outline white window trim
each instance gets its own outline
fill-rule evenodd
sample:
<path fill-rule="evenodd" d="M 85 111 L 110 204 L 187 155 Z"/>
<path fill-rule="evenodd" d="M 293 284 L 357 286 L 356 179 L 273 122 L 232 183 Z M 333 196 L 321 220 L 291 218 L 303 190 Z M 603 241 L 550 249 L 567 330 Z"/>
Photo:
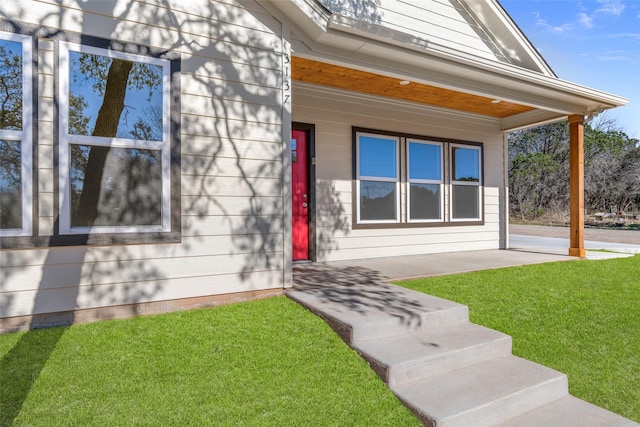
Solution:
<path fill-rule="evenodd" d="M 444 156 L 444 144 L 439 142 L 408 138 L 406 141 L 406 153 L 407 187 L 406 191 L 407 197 L 407 222 L 412 223 L 423 223 L 444 222 Z M 440 180 L 416 179 L 412 179 L 410 176 L 410 143 L 415 143 L 427 145 L 434 145 L 440 147 Z M 439 184 L 440 204 L 440 218 L 436 219 L 411 219 L 411 195 L 410 186 L 412 183 Z"/>
<path fill-rule="evenodd" d="M 381 134 L 361 132 L 356 132 L 356 198 L 357 224 L 392 224 L 400 222 L 400 138 L 396 136 L 392 136 Z M 391 178 L 370 176 L 360 176 L 360 136 L 367 136 L 377 138 L 383 138 L 395 141 L 396 159 L 396 174 L 395 178 Z M 389 220 L 361 220 L 360 197 L 360 181 L 394 182 L 396 198 L 395 205 L 395 219 Z"/>
<path fill-rule="evenodd" d="M 474 145 L 451 143 L 449 145 L 449 166 L 451 185 L 449 193 L 450 213 L 450 222 L 461 222 L 478 221 L 482 220 L 483 214 L 483 200 L 482 202 L 483 194 L 482 190 L 483 184 L 483 167 L 482 148 Z M 459 148 L 470 149 L 478 151 L 478 173 L 479 177 L 477 182 L 467 181 L 462 181 L 454 180 L 453 173 L 453 148 Z M 454 218 L 453 193 L 453 186 L 471 186 L 478 187 L 478 217 L 474 218 Z"/>
<path fill-rule="evenodd" d="M 0 130 L 0 139 L 12 141 L 21 141 L 21 181 L 22 225 L 21 229 L 0 229 L 0 237 L 18 237 L 31 236 L 33 232 L 33 189 L 32 185 L 33 169 L 33 143 L 32 130 L 33 122 L 32 118 L 33 114 L 33 73 L 32 66 L 33 52 L 32 48 L 33 44 L 31 36 L 5 32 L 0 32 L 0 39 L 22 43 L 22 131 L 8 130 Z"/>
<path fill-rule="evenodd" d="M 126 233 L 167 232 L 171 230 L 171 158 L 170 135 L 170 83 L 171 69 L 169 60 L 122 52 L 73 43 L 59 42 L 59 91 L 58 95 L 59 109 L 59 203 L 60 215 L 59 226 L 61 235 L 104 233 Z M 69 80 L 69 50 L 157 65 L 163 67 L 163 82 L 162 93 L 163 115 L 163 141 L 145 141 L 129 139 L 72 135 L 68 135 L 68 102 Z M 162 162 L 162 212 L 160 225 L 138 226 L 107 226 L 71 227 L 71 210 L 70 159 L 71 153 L 69 147 L 71 143 L 98 146 L 106 146 L 116 148 L 128 148 L 160 150 Z"/>

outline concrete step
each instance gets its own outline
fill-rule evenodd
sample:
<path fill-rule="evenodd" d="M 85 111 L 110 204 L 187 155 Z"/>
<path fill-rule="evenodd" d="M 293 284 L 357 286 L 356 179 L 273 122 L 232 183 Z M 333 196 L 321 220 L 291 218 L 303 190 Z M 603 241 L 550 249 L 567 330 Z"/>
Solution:
<path fill-rule="evenodd" d="M 389 284 L 377 283 L 365 284 L 300 287 L 287 291 L 287 296 L 321 317 L 348 343 L 352 345 L 367 340 L 388 337 L 423 329 L 431 329 L 468 322 L 468 308 L 464 305 Z"/>
<path fill-rule="evenodd" d="M 511 419 L 505 423 L 499 425 L 499 427 L 537 427 L 541 426 L 550 427 L 638 427 L 640 424 L 634 422 L 621 416 L 589 403 L 571 396 L 567 396 L 558 400 L 528 412 L 520 416 Z"/>
<path fill-rule="evenodd" d="M 441 427 L 454 426 L 493 426 L 564 397 L 568 395 L 567 377 L 559 372 L 514 356 L 507 356 L 435 376 L 427 379 L 395 386 L 390 388 L 419 418 L 425 425 Z"/>
<path fill-rule="evenodd" d="M 361 354 L 387 383 L 392 391 L 428 426 L 510 426 L 640 426 L 607 411 L 569 396 L 566 376 L 556 371 L 511 355 L 511 338 L 501 333 L 470 323 L 466 306 L 379 281 L 366 270 L 334 271 L 327 267 L 298 270 L 295 288 L 286 292 L 288 296 L 321 317 L 349 344 Z"/>
<path fill-rule="evenodd" d="M 422 329 L 390 337 L 359 342 L 354 347 L 381 377 L 390 386 L 423 379 L 493 359 L 511 355 L 512 340 L 509 335 L 468 322 L 455 325 L 436 328 Z"/>

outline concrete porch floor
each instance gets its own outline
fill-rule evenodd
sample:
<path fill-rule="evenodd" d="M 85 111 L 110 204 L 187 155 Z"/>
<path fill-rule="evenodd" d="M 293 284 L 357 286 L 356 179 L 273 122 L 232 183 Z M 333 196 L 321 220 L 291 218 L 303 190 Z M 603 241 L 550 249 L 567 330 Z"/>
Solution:
<path fill-rule="evenodd" d="M 337 270 L 343 270 L 348 268 L 359 271 L 368 271 L 367 276 L 372 279 L 385 282 L 404 279 L 451 274 L 477 271 L 481 270 L 550 262 L 575 260 L 575 258 L 557 253 L 545 253 L 516 250 L 486 250 L 476 251 L 406 256 L 395 256 L 370 259 L 327 262 L 323 263 L 299 264 L 294 265 L 294 282 L 303 278 L 296 274 L 296 270 L 303 266 L 331 267 Z"/>

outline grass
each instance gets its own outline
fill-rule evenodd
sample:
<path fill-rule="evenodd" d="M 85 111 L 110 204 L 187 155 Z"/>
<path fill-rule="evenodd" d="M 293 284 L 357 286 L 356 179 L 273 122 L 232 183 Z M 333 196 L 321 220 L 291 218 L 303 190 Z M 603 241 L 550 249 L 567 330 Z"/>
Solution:
<path fill-rule="evenodd" d="M 406 281 L 399 285 L 469 305 L 471 321 L 512 335 L 514 342 L 514 354 L 540 363 L 568 374 L 571 394 L 634 420 L 640 422 L 640 255 L 629 258 L 600 261 L 573 261 L 485 271 L 474 273 Z"/>
<path fill-rule="evenodd" d="M 318 318 L 284 297 L 209 309 L 27 332 L 0 336 L 0 425 L 54 426 L 59 425 L 167 425 L 268 426 L 419 425 L 418 421 L 388 390 L 384 384 L 355 353 L 350 349 Z"/>

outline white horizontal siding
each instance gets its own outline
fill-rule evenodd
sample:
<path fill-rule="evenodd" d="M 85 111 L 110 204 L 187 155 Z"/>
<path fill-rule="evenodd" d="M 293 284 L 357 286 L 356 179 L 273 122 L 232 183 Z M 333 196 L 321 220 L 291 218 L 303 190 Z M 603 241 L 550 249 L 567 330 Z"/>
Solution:
<path fill-rule="evenodd" d="M 395 257 L 407 256 L 420 254 L 450 253 L 463 251 L 499 249 L 499 242 L 493 239 L 489 239 L 482 241 L 475 241 L 471 247 L 468 242 L 457 243 L 430 244 L 411 246 L 398 246 L 391 248 L 384 247 L 344 249 L 329 247 L 318 252 L 318 258 L 335 261 L 339 261 L 368 258 Z"/>
<path fill-rule="evenodd" d="M 39 138 L 37 151 L 38 155 L 38 168 L 37 172 L 38 186 L 38 231 L 41 236 L 53 236 L 55 220 L 54 203 L 55 198 L 54 189 L 55 176 L 53 159 L 54 153 L 53 138 L 41 137 L 45 135 L 53 135 L 55 129 L 54 122 L 55 118 L 54 97 L 54 46 L 52 42 L 46 41 L 38 41 L 38 60 L 38 119 L 37 126 Z"/>
<path fill-rule="evenodd" d="M 222 116 L 229 119 L 248 120 L 264 123 L 281 123 L 278 119 L 279 106 L 281 101 L 281 90 L 268 88 L 253 91 L 239 83 L 218 82 L 207 88 L 203 88 L 195 95 L 183 93 L 183 114 L 204 115 L 215 117 Z"/>
<path fill-rule="evenodd" d="M 237 138 L 221 138 L 216 135 L 211 135 L 207 136 L 201 135 L 190 135 L 186 138 L 184 138 L 181 144 L 183 154 L 188 155 L 202 155 L 204 154 L 213 155 L 218 158 L 230 158 L 274 160 L 281 159 L 283 150 L 281 141 L 270 141 L 248 140 Z"/>
<path fill-rule="evenodd" d="M 266 73 L 265 68 L 268 70 L 278 70 L 273 68 L 275 64 L 272 58 L 268 58 L 263 61 L 265 66 L 261 67 L 259 63 L 243 64 L 226 59 L 220 58 L 215 58 L 215 61 L 208 61 L 203 64 L 196 61 L 192 61 L 188 64 L 182 67 L 183 76 L 182 80 L 184 92 L 199 94 L 202 89 L 201 85 L 222 80 L 226 82 L 239 83 L 246 85 L 258 86 L 260 88 L 281 88 L 282 79 L 278 73 Z M 214 59 L 208 56 L 207 59 Z"/>
<path fill-rule="evenodd" d="M 340 0 L 320 0 L 332 12 L 409 34 L 417 38 L 485 58 L 498 60 L 493 48 L 494 44 L 487 36 L 485 32 L 468 14 L 457 0 L 368 0 L 355 2 Z"/>
<path fill-rule="evenodd" d="M 126 0 L 79 2 L 71 0 L 24 1 L 2 3 L 3 17 L 19 24 L 40 25 L 86 35 L 135 43 L 181 55 L 181 188 L 182 238 L 180 243 L 164 244 L 58 247 L 0 252 L 0 317 L 195 297 L 283 287 L 284 268 L 284 211 L 282 180 L 283 131 L 282 116 L 282 26 L 255 1 L 207 0 L 151 2 Z M 54 149 L 52 136 L 57 118 L 54 113 L 54 42 L 42 38 L 38 43 L 39 101 L 38 180 L 40 212 L 40 236 L 52 235 L 54 222 Z"/>
<path fill-rule="evenodd" d="M 225 177 L 268 178 L 273 179 L 280 179 L 282 175 L 282 160 L 260 160 L 239 158 L 230 158 L 218 157 L 214 159 L 203 155 L 182 155 L 183 175 L 189 175 L 194 176 L 198 179 L 204 176 L 211 176 L 220 178 Z"/>
<path fill-rule="evenodd" d="M 182 196 L 199 196 L 206 197 L 229 196 L 251 197 L 262 196 L 269 196 L 273 197 L 281 195 L 283 190 L 281 179 L 271 178 L 235 178 L 231 177 L 199 176 L 190 176 L 182 175 Z"/>
<path fill-rule="evenodd" d="M 197 297 L 204 295 L 222 294 L 278 288 L 282 284 L 282 271 L 278 269 L 232 274 L 234 275 L 211 275 L 198 277 L 155 279 L 151 281 L 89 287 L 72 287 L 26 291 L 0 294 L 0 303 L 5 308 L 2 313 L 5 318 L 27 314 L 38 314 L 71 310 L 104 307 L 123 304 L 123 302 L 138 303 Z"/>
<path fill-rule="evenodd" d="M 371 250 L 377 248 L 388 248 L 390 252 L 394 252 L 396 247 L 426 246 L 431 245 L 454 244 L 468 244 L 469 242 L 491 240 L 496 233 L 482 229 L 474 232 L 472 226 L 465 232 L 452 233 L 450 229 L 444 230 L 440 230 L 436 233 L 421 233 L 418 229 L 411 233 L 389 233 L 389 235 L 376 236 L 362 235 L 357 231 L 348 236 L 342 237 L 338 237 L 328 242 L 341 250 L 356 249 L 364 249 Z"/>
<path fill-rule="evenodd" d="M 365 96 L 360 98 L 349 93 L 294 84 L 293 120 L 298 122 L 315 124 L 316 134 L 316 241 L 319 260 L 338 260 L 496 248 L 500 248 L 500 237 L 505 225 L 500 219 L 505 206 L 500 187 L 503 183 L 503 141 L 498 121 L 468 114 L 460 114 L 445 110 Z M 484 214 L 485 224 L 480 226 L 433 225 L 419 227 L 353 228 L 352 126 L 402 133 L 484 143 Z M 403 208 L 407 200 L 402 197 Z M 448 209 L 448 199 L 444 207 Z"/>
<path fill-rule="evenodd" d="M 199 257 L 223 255 L 242 256 L 254 256 L 266 259 L 273 252 L 263 251 L 265 241 L 281 245 L 281 233 L 274 234 L 260 233 L 239 229 L 238 232 L 228 233 L 225 229 L 214 235 L 195 234 L 191 236 L 183 236 L 183 241 L 181 245 L 171 244 L 137 245 L 117 246 L 89 246 L 59 247 L 16 252 L 0 251 L 0 258 L 3 268 L 3 289 L 20 269 L 29 267 L 45 269 L 49 266 L 60 265 L 81 265 L 85 263 L 92 264 L 98 262 L 136 261 L 159 260 L 171 258 L 186 259 L 192 257 Z M 234 245 L 239 241 L 243 241 L 242 245 Z M 225 217 L 221 222 L 229 220 Z M 27 283 L 25 286 L 35 287 Z"/>
<path fill-rule="evenodd" d="M 146 3 L 138 1 L 93 1 L 80 3 L 70 0 L 60 2 L 27 0 L 19 2 L 6 2 L 2 4 L 7 17 L 19 17 L 22 22 L 68 30 L 94 36 L 139 43 L 153 47 L 166 48 L 187 53 L 206 52 L 208 47 L 225 54 L 229 59 L 246 51 L 245 63 L 250 63 L 251 49 L 281 52 L 281 37 L 280 25 L 269 15 L 257 9 L 249 12 L 243 7 L 214 1 L 208 2 L 199 1 L 189 2 L 189 10 L 192 3 L 199 3 L 202 13 L 198 14 L 187 14 L 175 9 L 170 10 L 157 3 Z"/>
<path fill-rule="evenodd" d="M 282 140 L 282 124 L 266 124 L 253 121 L 233 120 L 222 117 L 214 117 L 203 115 L 186 115 L 182 114 L 182 131 L 183 137 L 199 136 L 218 137 L 234 140 L 239 139 L 241 140 L 254 139 L 265 141 L 273 141 L 277 139 Z"/>
<path fill-rule="evenodd" d="M 32 283 L 41 283 L 38 290 L 74 287 L 78 288 L 123 283 L 146 282 L 168 278 L 177 279 L 182 278 L 233 274 L 239 271 L 261 271 L 265 269 L 262 263 L 247 265 L 244 256 L 231 256 L 225 254 L 220 255 L 179 258 L 174 257 L 160 259 L 103 261 L 91 262 L 84 260 L 75 264 L 68 263 L 55 265 L 51 264 L 44 269 L 40 266 L 26 267 L 22 266 L 7 270 L 8 279 L 4 284 L 5 292 L 33 291 Z M 270 253 L 271 261 L 271 269 L 282 269 L 282 253 Z M 176 272 L 171 277 L 161 272 Z M 255 254 L 257 260 L 259 255 Z"/>
<path fill-rule="evenodd" d="M 281 231 L 284 225 L 282 215 L 261 215 L 247 216 L 239 215 L 235 216 L 229 215 L 224 216 L 188 217 L 184 218 L 185 225 L 189 230 L 189 235 L 183 235 L 183 237 L 202 237 L 206 235 L 222 237 L 226 235 L 237 241 L 242 239 L 259 241 L 269 237 L 279 248 L 282 244 L 282 238 Z M 224 253 L 229 253 L 233 246 L 232 242 L 228 242 L 228 250 Z M 250 249 L 257 250 L 260 248 L 255 246 Z M 246 247 L 242 249 L 247 250 L 250 248 Z"/>
<path fill-rule="evenodd" d="M 270 197 L 260 196 L 249 198 L 237 195 L 209 197 L 203 197 L 198 195 L 192 196 L 186 196 L 182 195 L 182 213 L 183 217 L 194 216 L 198 217 L 209 216 L 249 216 L 249 213 L 258 211 L 263 215 L 273 215 L 282 214 L 283 206 L 283 200 L 282 196 L 274 196 Z"/>

